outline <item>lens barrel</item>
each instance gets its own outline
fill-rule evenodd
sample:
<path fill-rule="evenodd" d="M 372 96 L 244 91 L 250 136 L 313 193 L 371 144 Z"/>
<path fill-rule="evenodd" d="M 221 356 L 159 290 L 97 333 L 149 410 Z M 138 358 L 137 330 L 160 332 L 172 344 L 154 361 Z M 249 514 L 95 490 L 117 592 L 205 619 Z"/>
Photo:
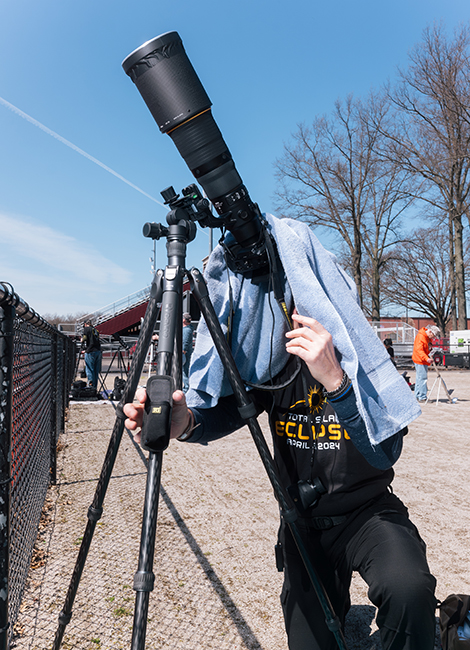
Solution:
<path fill-rule="evenodd" d="M 249 246 L 259 240 L 261 228 L 258 209 L 252 202 L 233 161 L 231 154 L 211 113 L 211 102 L 186 54 L 180 37 L 177 32 L 168 32 L 147 42 L 130 54 L 122 63 L 123 69 L 135 84 L 161 131 L 171 137 L 180 154 L 214 206 L 219 215 L 231 214 L 224 223 L 241 246 Z"/>
<path fill-rule="evenodd" d="M 134 51 L 123 61 L 122 66 L 137 87 L 162 133 L 166 133 L 187 120 L 210 108 L 212 104 L 185 52 L 182 41 L 177 32 L 168 32 L 145 43 Z"/>

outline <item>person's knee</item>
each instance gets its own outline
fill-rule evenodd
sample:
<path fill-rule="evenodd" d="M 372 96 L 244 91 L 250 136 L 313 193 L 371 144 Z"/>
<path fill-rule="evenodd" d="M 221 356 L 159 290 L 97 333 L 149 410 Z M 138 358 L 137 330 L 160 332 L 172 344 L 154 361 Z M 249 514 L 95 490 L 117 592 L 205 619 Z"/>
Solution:
<path fill-rule="evenodd" d="M 430 603 L 435 607 L 435 601 L 434 594 L 436 583 L 436 579 L 427 571 L 420 570 L 413 572 L 408 572 L 405 577 L 400 571 L 391 572 L 389 576 L 370 588 L 369 595 L 371 601 L 379 607 L 386 603 L 396 603 L 408 609 L 419 608 L 421 603 Z"/>
<path fill-rule="evenodd" d="M 377 624 L 381 630 L 381 634 L 391 634 L 394 639 L 398 635 L 403 635 L 408 638 L 429 638 L 432 645 L 435 611 L 437 603 L 434 594 L 436 583 L 435 579 L 429 572 L 417 571 L 404 577 L 398 570 L 395 576 L 390 577 L 387 581 L 370 589 L 369 596 L 372 602 L 378 607 Z M 391 645 L 385 644 L 386 647 L 395 647 L 393 643 Z M 430 647 L 425 644 L 423 648 Z M 399 645 L 396 647 L 409 647 Z"/>

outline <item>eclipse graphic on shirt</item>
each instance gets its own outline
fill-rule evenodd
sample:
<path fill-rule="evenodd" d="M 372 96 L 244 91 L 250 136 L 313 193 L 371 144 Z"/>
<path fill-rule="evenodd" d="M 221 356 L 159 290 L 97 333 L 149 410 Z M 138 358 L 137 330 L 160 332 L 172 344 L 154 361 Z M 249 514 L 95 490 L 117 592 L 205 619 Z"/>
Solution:
<path fill-rule="evenodd" d="M 308 400 L 308 406 L 310 413 L 314 414 L 320 412 L 326 400 L 325 399 L 322 389 L 319 387 L 310 387 L 307 398 Z M 304 400 L 300 400 L 291 406 L 290 409 L 292 409 L 300 405 L 305 405 L 305 398 Z"/>

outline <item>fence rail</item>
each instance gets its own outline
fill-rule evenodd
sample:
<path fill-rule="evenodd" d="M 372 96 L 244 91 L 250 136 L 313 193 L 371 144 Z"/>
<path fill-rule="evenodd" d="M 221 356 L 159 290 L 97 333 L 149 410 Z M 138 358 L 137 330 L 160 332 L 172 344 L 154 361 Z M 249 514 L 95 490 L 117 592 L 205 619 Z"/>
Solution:
<path fill-rule="evenodd" d="M 18 616 L 48 485 L 56 481 L 56 450 L 58 438 L 64 427 L 70 389 L 73 379 L 77 350 L 74 342 L 54 328 L 17 295 L 9 283 L 0 282 L 0 650 L 8 650 L 13 632 L 13 627 Z"/>

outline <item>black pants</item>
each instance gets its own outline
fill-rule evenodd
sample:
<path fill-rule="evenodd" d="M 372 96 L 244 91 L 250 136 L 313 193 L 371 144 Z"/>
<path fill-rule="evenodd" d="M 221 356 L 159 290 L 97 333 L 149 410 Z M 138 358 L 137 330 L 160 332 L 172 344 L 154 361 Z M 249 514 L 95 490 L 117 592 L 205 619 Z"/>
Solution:
<path fill-rule="evenodd" d="M 369 587 L 368 595 L 373 604 L 378 608 L 377 621 L 384 650 L 434 650 L 436 600 L 434 596 L 435 580 L 428 570 L 424 543 L 408 517 L 407 510 L 398 498 L 390 493 L 351 516 L 346 523 L 326 531 L 316 531 L 303 519 L 296 523 L 307 547 L 316 570 L 328 594 L 334 610 L 344 626 L 344 620 L 350 605 L 349 590 L 353 570 L 359 572 Z M 281 597 L 290 650 L 336 650 L 338 646 L 333 634 L 327 629 L 324 614 L 307 574 L 289 529 L 282 527 L 281 532 L 284 560 L 284 585 Z"/>

